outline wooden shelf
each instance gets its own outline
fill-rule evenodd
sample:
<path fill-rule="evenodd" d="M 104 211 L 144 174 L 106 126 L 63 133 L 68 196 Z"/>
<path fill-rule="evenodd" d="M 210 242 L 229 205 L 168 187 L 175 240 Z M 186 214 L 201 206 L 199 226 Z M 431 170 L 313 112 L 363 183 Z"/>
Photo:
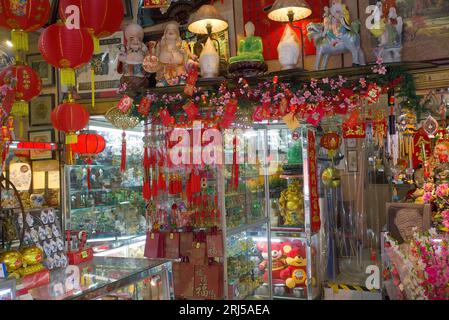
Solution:
<path fill-rule="evenodd" d="M 364 66 L 359 66 L 343 68 L 331 69 L 316 71 L 306 71 L 299 68 L 272 72 L 253 77 L 245 78 L 250 84 L 256 84 L 265 81 L 270 80 L 277 75 L 280 80 L 289 81 L 308 81 L 313 78 L 318 79 L 328 77 L 334 77 L 340 75 L 350 78 L 355 77 L 366 76 L 372 74 L 371 68 L 376 64 L 371 64 Z M 202 89 L 203 91 L 212 89 L 217 90 L 223 81 L 228 80 L 230 88 L 237 83 L 238 79 L 228 76 L 209 79 L 203 79 L 199 78 L 197 82 L 197 87 Z M 404 62 L 398 63 L 385 64 L 388 67 L 401 67 L 404 71 L 416 72 L 439 67 L 438 65 L 430 62 Z M 179 94 L 184 95 L 184 85 L 160 87 L 144 89 L 134 92 L 135 95 L 143 94 L 148 91 L 155 94 Z M 120 100 L 122 94 L 117 94 L 103 99 L 98 92 L 96 98 L 100 104 L 102 100 L 109 102 Z M 81 95 L 80 103 L 90 103 L 90 93 Z"/>

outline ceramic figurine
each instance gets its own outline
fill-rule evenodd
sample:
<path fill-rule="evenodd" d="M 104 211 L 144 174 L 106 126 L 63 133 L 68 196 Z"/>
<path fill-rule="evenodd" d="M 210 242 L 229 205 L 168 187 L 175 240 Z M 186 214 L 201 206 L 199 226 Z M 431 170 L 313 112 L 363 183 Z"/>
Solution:
<path fill-rule="evenodd" d="M 327 68 L 328 60 L 331 55 L 337 55 L 349 52 L 352 54 L 352 59 L 353 65 L 365 65 L 365 57 L 360 45 L 360 37 L 359 33 L 360 25 L 359 21 L 350 22 L 350 14 L 345 4 L 341 2 L 343 0 L 333 0 L 330 8 L 326 7 L 324 9 L 323 23 L 310 23 L 307 27 L 308 38 L 314 40 L 317 50 L 315 68 L 317 70 L 322 70 Z"/>
<path fill-rule="evenodd" d="M 378 39 L 378 44 L 375 50 L 376 57 L 386 63 L 399 62 L 401 61 L 402 42 L 403 22 L 402 17 L 398 16 L 395 2 L 387 1 L 382 5 L 381 1 L 377 2 L 378 11 L 381 15 L 380 19 L 379 28 L 374 29 L 370 29 L 371 33 Z"/>
<path fill-rule="evenodd" d="M 152 63 L 144 68 L 151 73 L 156 73 L 157 87 L 177 85 L 185 84 L 186 74 L 186 65 L 196 63 L 193 61 L 198 58 L 190 52 L 188 44 L 181 38 L 178 24 L 171 21 L 166 27 L 163 35 L 158 44 L 153 41 L 149 43 L 150 52 L 148 58 Z"/>
<path fill-rule="evenodd" d="M 263 45 L 262 38 L 254 35 L 255 33 L 255 25 L 250 21 L 245 24 L 245 29 L 246 37 L 240 40 L 238 48 L 237 56 L 230 58 L 229 71 L 232 74 L 243 76 L 250 76 L 259 74 L 267 71 L 267 66 L 264 61 L 263 50 Z"/>
<path fill-rule="evenodd" d="M 125 90 L 126 91 L 133 91 L 144 87 L 148 87 L 148 80 L 146 77 L 142 66 L 144 58 L 147 53 L 148 49 L 143 42 L 144 36 L 143 28 L 139 25 L 135 24 L 129 24 L 125 30 L 125 37 L 127 41 L 126 49 L 121 52 L 119 56 L 119 61 L 117 71 L 122 74 L 121 83 Z"/>
<path fill-rule="evenodd" d="M 283 70 L 291 69 L 296 67 L 298 63 L 301 48 L 299 39 L 297 35 L 291 27 L 287 24 L 283 35 L 277 49 L 278 51 L 278 58 L 280 63 Z"/>
<path fill-rule="evenodd" d="M 219 69 L 220 59 L 219 55 L 214 46 L 211 39 L 208 38 L 199 58 L 199 62 L 201 73 L 202 78 L 216 78 L 219 74 Z"/>

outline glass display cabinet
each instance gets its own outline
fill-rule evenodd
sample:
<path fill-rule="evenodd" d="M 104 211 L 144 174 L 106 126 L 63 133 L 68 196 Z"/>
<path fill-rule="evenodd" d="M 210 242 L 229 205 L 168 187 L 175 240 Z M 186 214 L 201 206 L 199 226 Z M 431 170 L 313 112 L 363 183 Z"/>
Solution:
<path fill-rule="evenodd" d="M 264 281 L 271 273 L 271 265 L 268 247 L 269 222 L 264 199 L 266 195 L 266 179 L 264 163 L 265 155 L 264 148 L 265 130 L 255 130 L 251 129 L 226 131 L 224 135 L 224 157 L 225 161 L 221 184 L 222 188 L 222 212 L 225 212 L 223 231 L 226 246 L 224 263 L 225 273 L 224 279 L 225 299 L 238 300 L 266 299 L 271 298 L 269 281 Z"/>
<path fill-rule="evenodd" d="M 293 132 L 282 124 L 270 124 L 263 127 L 266 131 L 266 139 L 268 160 L 267 197 L 266 197 L 270 220 L 270 244 L 272 267 L 271 284 L 273 299 L 315 299 L 319 297 L 320 293 L 318 274 L 319 214 L 315 155 L 310 153 L 316 152 L 315 141 L 315 130 L 307 126 L 302 126 Z"/>
<path fill-rule="evenodd" d="M 91 121 L 89 129 L 95 131 L 104 137 L 106 141 L 106 149 L 94 161 L 90 166 L 91 180 L 91 188 L 87 187 L 87 166 L 79 159 L 75 165 L 65 167 L 65 177 L 64 225 L 66 230 L 84 230 L 88 232 L 88 242 L 93 246 L 100 246 L 104 249 L 114 246 L 113 242 L 123 241 L 145 234 L 145 203 L 142 197 L 142 182 L 143 134 L 140 127 L 132 131 L 126 131 L 127 149 L 127 167 L 124 173 L 120 172 L 120 168 L 122 141 L 122 131 L 111 127 L 105 122 Z"/>
<path fill-rule="evenodd" d="M 92 261 L 76 266 L 53 270 L 50 276 L 50 284 L 28 291 L 34 300 L 170 300 L 174 299 L 172 268 L 172 262 L 165 260 L 155 260 L 109 257 L 95 257 Z"/>

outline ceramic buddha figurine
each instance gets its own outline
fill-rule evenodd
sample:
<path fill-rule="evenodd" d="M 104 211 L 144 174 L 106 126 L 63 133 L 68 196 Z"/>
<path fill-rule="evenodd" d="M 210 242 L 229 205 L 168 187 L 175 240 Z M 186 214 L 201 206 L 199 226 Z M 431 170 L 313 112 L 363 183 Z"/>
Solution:
<path fill-rule="evenodd" d="M 300 54 L 300 42 L 297 35 L 291 27 L 287 24 L 283 35 L 277 49 L 278 51 L 278 58 L 280 63 L 283 70 L 291 69 L 296 67 L 298 63 Z"/>
<path fill-rule="evenodd" d="M 264 72 L 267 70 L 267 66 L 264 61 L 263 50 L 263 45 L 262 38 L 254 35 L 255 33 L 255 25 L 250 21 L 246 23 L 245 28 L 246 38 L 240 40 L 238 48 L 237 56 L 230 58 L 229 71 L 230 73 L 241 76 L 253 76 Z"/>
<path fill-rule="evenodd" d="M 126 48 L 119 54 L 117 72 L 123 75 L 121 79 L 121 83 L 125 90 L 129 90 L 131 91 L 148 86 L 148 80 L 145 75 L 145 72 L 142 66 L 144 58 L 147 53 L 148 49 L 143 42 L 144 36 L 144 30 L 140 25 L 134 24 L 129 24 L 125 30 L 125 37 L 127 41 Z"/>
<path fill-rule="evenodd" d="M 197 57 L 192 54 L 191 53 L 187 44 L 180 36 L 179 27 L 177 23 L 171 22 L 166 27 L 163 35 L 159 43 L 151 42 L 149 43 L 150 51 L 150 59 L 148 60 L 153 62 L 149 66 L 145 66 L 147 71 L 151 73 L 156 73 L 157 87 L 177 85 L 185 84 L 186 72 L 186 66 L 194 61 Z"/>
<path fill-rule="evenodd" d="M 246 38 L 240 40 L 238 50 L 237 56 L 229 58 L 231 64 L 235 62 L 244 61 L 259 61 L 264 62 L 263 51 L 263 47 L 262 38 L 254 35 L 255 31 L 255 26 L 251 21 L 245 24 L 245 28 Z"/>

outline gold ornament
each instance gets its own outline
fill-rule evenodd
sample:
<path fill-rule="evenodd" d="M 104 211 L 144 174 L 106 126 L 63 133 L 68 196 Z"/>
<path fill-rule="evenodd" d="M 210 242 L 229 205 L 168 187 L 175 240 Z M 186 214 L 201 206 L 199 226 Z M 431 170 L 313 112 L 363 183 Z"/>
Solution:
<path fill-rule="evenodd" d="M 21 267 L 23 263 L 23 259 L 21 254 L 17 251 L 8 251 L 1 254 L 0 255 L 0 263 L 4 263 L 6 265 L 7 271 L 8 273 L 12 273 L 12 272 L 17 270 Z"/>
<path fill-rule="evenodd" d="M 303 207 L 304 203 L 304 199 L 299 182 L 295 181 L 296 182 L 291 183 L 286 190 L 282 191 L 279 201 L 280 213 L 284 220 L 284 225 L 290 226 L 294 226 L 299 225 L 304 223 L 304 211 Z"/>
<path fill-rule="evenodd" d="M 30 266 L 38 264 L 42 262 L 43 258 L 43 254 L 42 250 L 35 246 L 25 248 L 21 250 L 22 258 L 23 256 L 23 261 L 24 265 Z"/>
<path fill-rule="evenodd" d="M 340 178 L 340 174 L 338 170 L 332 167 L 325 169 L 322 174 L 322 181 L 323 183 L 326 187 L 335 188 L 339 187 L 341 182 Z"/>
<path fill-rule="evenodd" d="M 138 117 L 131 115 L 129 111 L 125 113 L 124 113 L 117 108 L 118 107 L 113 107 L 106 113 L 105 118 L 115 127 L 124 131 L 129 130 L 134 128 L 140 123 L 140 119 Z"/>

